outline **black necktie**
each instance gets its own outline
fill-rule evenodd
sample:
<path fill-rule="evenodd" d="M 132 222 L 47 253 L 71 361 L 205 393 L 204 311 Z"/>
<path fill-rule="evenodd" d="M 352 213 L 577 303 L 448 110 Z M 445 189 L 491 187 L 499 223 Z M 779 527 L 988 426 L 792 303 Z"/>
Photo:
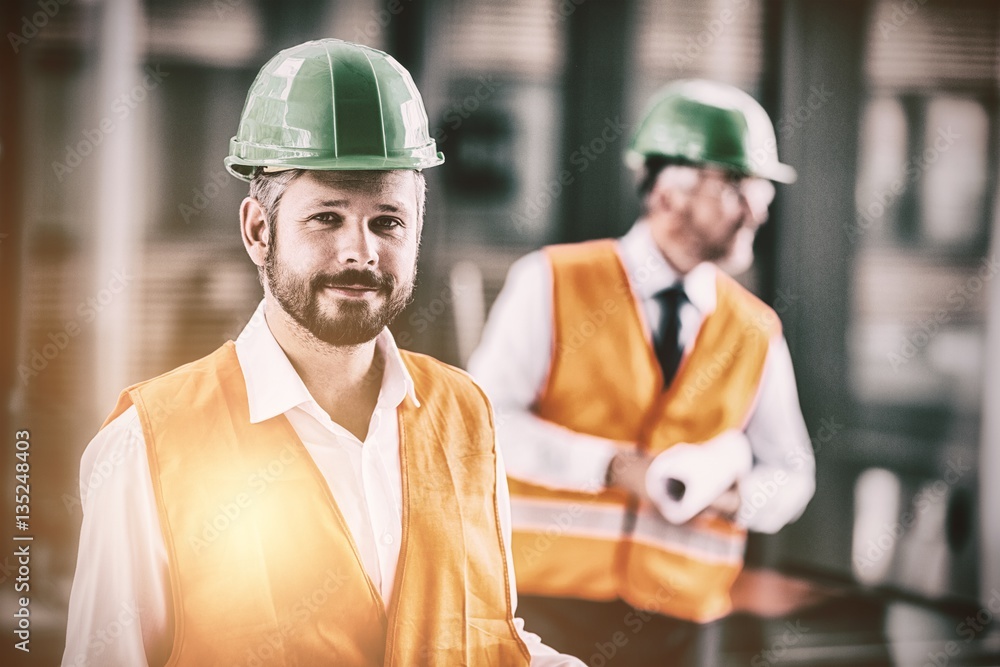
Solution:
<path fill-rule="evenodd" d="M 682 354 L 682 350 L 679 339 L 680 325 L 680 309 L 686 299 L 682 284 L 677 283 L 663 290 L 655 295 L 661 309 L 660 320 L 655 348 L 656 355 L 663 373 L 665 387 L 670 384 L 678 368 Z"/>

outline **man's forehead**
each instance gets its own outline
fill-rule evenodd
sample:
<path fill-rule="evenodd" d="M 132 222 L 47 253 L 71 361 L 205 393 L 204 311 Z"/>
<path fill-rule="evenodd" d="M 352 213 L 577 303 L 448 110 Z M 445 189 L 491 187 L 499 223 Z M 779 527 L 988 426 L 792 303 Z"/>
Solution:
<path fill-rule="evenodd" d="M 332 170 L 307 170 L 288 187 L 296 191 L 296 195 L 308 199 L 341 199 L 343 195 L 355 195 L 371 196 L 405 202 L 412 206 L 416 195 L 416 177 L 411 170 L 362 171 Z"/>
<path fill-rule="evenodd" d="M 359 189 L 380 189 L 409 186 L 415 183 L 415 172 L 410 170 L 305 170 L 300 178 L 322 185 Z"/>

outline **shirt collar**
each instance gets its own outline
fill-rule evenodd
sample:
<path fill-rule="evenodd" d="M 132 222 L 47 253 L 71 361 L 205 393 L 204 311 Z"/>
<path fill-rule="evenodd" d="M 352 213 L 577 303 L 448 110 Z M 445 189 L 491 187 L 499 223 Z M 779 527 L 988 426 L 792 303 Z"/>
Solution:
<path fill-rule="evenodd" d="M 635 293 L 643 300 L 653 299 L 657 293 L 682 280 L 688 301 L 704 315 L 714 312 L 716 305 L 716 266 L 709 262 L 703 262 L 682 277 L 666 260 L 654 241 L 648 222 L 640 219 L 619 241 L 618 246 L 621 258 Z"/>
<path fill-rule="evenodd" d="M 284 413 L 298 406 L 318 405 L 269 329 L 264 312 L 265 302 L 263 299 L 235 342 L 236 353 L 243 373 L 247 389 L 251 423 L 258 423 Z M 419 407 L 412 379 L 404 363 L 390 331 L 386 328 L 376 336 L 376 358 L 384 359 L 384 371 L 376 409 L 396 409 L 408 395 Z"/>

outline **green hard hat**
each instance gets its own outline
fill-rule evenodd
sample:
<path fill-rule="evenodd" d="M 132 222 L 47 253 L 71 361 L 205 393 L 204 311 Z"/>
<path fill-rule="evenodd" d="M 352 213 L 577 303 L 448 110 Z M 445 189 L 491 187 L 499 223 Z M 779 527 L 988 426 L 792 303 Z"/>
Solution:
<path fill-rule="evenodd" d="M 655 156 L 687 162 L 697 165 L 716 166 L 748 175 L 786 183 L 795 182 L 796 170 L 778 160 L 775 132 L 769 117 L 761 105 L 744 91 L 729 85 L 707 80 L 691 79 L 671 83 L 659 91 L 639 125 L 626 156 L 626 162 L 633 168 L 639 168 L 647 158 Z"/>
<path fill-rule="evenodd" d="M 372 48 L 335 39 L 324 39 L 305 43 L 279 52 L 262 68 L 248 92 L 236 136 L 230 140 L 230 155 L 224 159 L 227 170 L 239 179 L 250 181 L 258 169 L 365 170 L 424 169 L 445 162 L 429 132 L 428 119 L 421 97 L 408 71 L 388 54 Z"/>

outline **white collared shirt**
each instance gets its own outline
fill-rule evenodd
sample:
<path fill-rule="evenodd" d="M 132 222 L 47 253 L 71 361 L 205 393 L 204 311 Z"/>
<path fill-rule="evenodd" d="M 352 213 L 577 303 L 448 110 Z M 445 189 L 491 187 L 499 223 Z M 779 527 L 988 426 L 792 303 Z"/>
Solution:
<path fill-rule="evenodd" d="M 546 383 L 551 359 L 553 330 L 552 277 L 551 266 L 540 250 L 521 258 L 512 265 L 505 284 L 492 309 L 480 345 L 469 361 L 469 370 L 489 396 L 497 415 L 497 436 L 512 477 L 550 488 L 587 492 L 602 489 L 608 467 L 622 443 L 576 432 L 539 418 L 531 411 Z M 738 485 L 744 506 L 754 510 L 741 513 L 739 519 L 751 530 L 773 533 L 800 515 L 814 492 L 814 461 L 809 435 L 801 413 L 790 355 L 783 336 L 771 339 L 757 401 L 745 430 L 754 456 L 754 468 Z M 680 309 L 679 340 L 687 355 L 703 321 L 716 308 L 716 266 L 704 262 L 682 277 L 666 262 L 654 241 L 647 223 L 639 220 L 619 241 L 617 248 L 645 322 L 647 337 L 652 341 L 660 319 L 660 304 L 654 295 L 681 280 L 687 297 Z M 770 494 L 764 504 L 759 501 L 760 485 L 770 488 L 775 478 L 784 480 L 778 494 Z"/>
<path fill-rule="evenodd" d="M 172 616 L 168 563 L 152 487 L 142 429 L 134 405 L 98 433 L 82 456 L 80 486 L 84 514 L 76 572 L 71 593 L 64 665 L 164 665 L 173 647 Z M 397 408 L 408 394 L 416 403 L 411 379 L 388 328 L 376 337 L 376 353 L 385 360 L 382 385 L 363 443 L 318 406 L 266 325 L 263 300 L 236 342 L 236 351 L 247 387 L 251 423 L 257 423 L 284 413 L 326 480 L 354 538 L 364 568 L 386 603 L 391 600 L 402 531 L 402 500 Z M 583 664 L 542 644 L 538 637 L 525 631 L 519 618 L 516 626 L 531 653 L 533 667 L 554 667 Z M 516 598 L 511 560 L 509 495 L 499 450 L 497 458 L 497 498 L 511 581 L 511 597 L 516 609 Z"/>

